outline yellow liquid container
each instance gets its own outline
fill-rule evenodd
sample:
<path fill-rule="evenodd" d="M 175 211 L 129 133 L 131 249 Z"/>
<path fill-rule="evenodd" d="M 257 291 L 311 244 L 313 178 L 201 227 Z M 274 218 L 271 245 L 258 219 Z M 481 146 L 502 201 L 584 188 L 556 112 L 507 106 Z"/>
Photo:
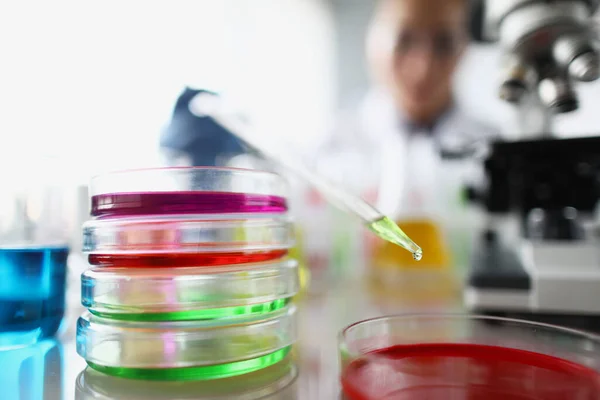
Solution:
<path fill-rule="evenodd" d="M 439 224 L 428 218 L 397 221 L 400 228 L 416 243 L 423 249 L 423 257 L 421 261 L 414 260 L 412 254 L 400 247 L 384 241 L 379 241 L 373 250 L 371 260 L 371 276 L 372 292 L 378 296 L 392 297 L 396 300 L 403 303 L 423 305 L 454 302 L 459 295 L 458 279 L 454 270 L 450 250 L 445 240 L 443 232 Z"/>
<path fill-rule="evenodd" d="M 442 231 L 439 227 L 433 220 L 425 219 L 413 220 L 399 221 L 398 224 L 403 231 L 416 243 L 424 250 L 424 258 L 420 261 L 416 261 L 411 254 L 404 249 L 391 243 L 382 241 L 375 247 L 373 256 L 376 266 L 382 268 L 401 269 L 416 269 L 420 270 L 429 269 L 442 270 L 450 268 L 451 264 L 451 258 L 449 250 L 444 240 Z"/>

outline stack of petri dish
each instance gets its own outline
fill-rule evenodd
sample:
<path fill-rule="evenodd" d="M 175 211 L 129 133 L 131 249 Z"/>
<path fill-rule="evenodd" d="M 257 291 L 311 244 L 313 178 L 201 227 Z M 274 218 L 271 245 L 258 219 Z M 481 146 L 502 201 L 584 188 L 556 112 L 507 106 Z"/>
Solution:
<path fill-rule="evenodd" d="M 82 303 L 89 310 L 79 318 L 77 329 L 77 351 L 92 369 L 114 376 L 152 380 L 204 380 L 226 378 L 258 371 L 289 359 L 292 346 L 296 339 L 295 308 L 291 300 L 299 290 L 297 262 L 286 255 L 293 244 L 293 225 L 287 213 L 286 183 L 279 175 L 251 170 L 200 167 L 134 170 L 109 174 L 93 178 L 90 188 L 92 219 L 84 225 L 84 250 L 92 267 L 82 275 Z"/>

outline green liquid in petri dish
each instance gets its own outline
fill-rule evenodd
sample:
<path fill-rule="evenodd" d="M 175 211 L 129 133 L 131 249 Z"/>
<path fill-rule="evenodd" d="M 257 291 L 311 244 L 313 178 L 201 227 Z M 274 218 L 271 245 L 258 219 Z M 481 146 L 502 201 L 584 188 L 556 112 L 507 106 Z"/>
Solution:
<path fill-rule="evenodd" d="M 148 322 L 171 321 L 212 320 L 229 318 L 238 316 L 261 315 L 270 313 L 285 308 L 291 301 L 290 297 L 285 299 L 279 299 L 271 302 L 251 305 L 211 309 L 182 311 L 159 313 L 114 313 L 89 309 L 91 313 L 97 316 L 109 319 L 117 320 L 138 321 Z"/>
<path fill-rule="evenodd" d="M 103 366 L 90 362 L 87 364 L 92 368 L 102 373 L 113 376 L 133 379 L 163 381 L 195 381 L 221 379 L 245 374 L 257 371 L 273 365 L 283 360 L 291 352 L 291 345 L 272 353 L 253 359 L 221 364 L 195 367 L 164 369 L 151 369 L 112 367 Z"/>

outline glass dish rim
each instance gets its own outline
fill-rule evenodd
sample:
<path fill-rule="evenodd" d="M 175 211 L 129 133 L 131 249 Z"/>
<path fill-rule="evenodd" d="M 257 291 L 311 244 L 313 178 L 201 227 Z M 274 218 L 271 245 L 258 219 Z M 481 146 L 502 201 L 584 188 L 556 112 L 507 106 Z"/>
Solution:
<path fill-rule="evenodd" d="M 222 310 L 234 308 L 253 307 L 270 304 L 274 305 L 283 300 L 286 306 L 298 294 L 300 287 L 298 272 L 299 264 L 295 259 L 288 259 L 259 263 L 226 265 L 222 267 L 187 267 L 164 269 L 158 268 L 92 267 L 81 274 L 81 303 L 93 314 L 112 319 L 125 315 L 154 315 L 173 313 L 206 312 L 210 310 Z M 213 300 L 191 300 L 179 303 L 175 306 L 165 301 L 124 302 L 104 297 L 114 287 L 136 289 L 129 284 L 134 281 L 141 281 L 141 285 L 149 290 L 160 290 L 167 283 L 187 292 L 204 293 L 207 282 L 216 283 L 227 282 L 228 287 L 233 283 L 236 293 L 252 293 L 252 288 L 259 282 L 266 281 L 273 285 L 277 285 L 276 291 L 256 293 L 245 297 L 221 299 L 218 304 Z M 267 314 L 276 310 L 271 309 L 267 312 L 248 312 L 248 314 Z M 95 289 L 83 290 L 90 287 Z M 182 281 L 186 281 L 181 288 Z M 238 276 L 244 274 L 242 279 Z"/>
<path fill-rule="evenodd" d="M 119 191 L 110 191 L 98 190 L 98 185 L 112 185 L 111 179 L 132 179 L 138 174 L 164 174 L 185 172 L 189 175 L 196 175 L 214 173 L 248 176 L 255 179 L 263 179 L 271 182 L 284 188 L 285 192 L 289 192 L 289 183 L 285 177 L 275 172 L 257 169 L 231 167 L 213 166 L 180 166 L 178 167 L 160 167 L 138 168 L 119 170 L 114 170 L 96 174 L 90 178 L 88 185 L 88 194 L 90 197 L 107 195 L 119 193 L 137 193 L 138 191 L 129 192 Z M 157 192 L 172 192 L 169 190 L 161 190 Z M 199 194 L 204 191 L 198 190 Z M 288 196 L 280 196 L 286 198 Z"/>
<path fill-rule="evenodd" d="M 296 318 L 297 310 L 295 304 L 292 302 L 283 308 L 268 314 L 243 316 L 229 320 L 202 320 L 180 321 L 163 321 L 159 322 L 145 321 L 135 321 L 111 319 L 95 315 L 86 309 L 79 317 L 77 321 L 87 321 L 88 331 L 101 332 L 106 333 L 112 331 L 114 335 L 118 331 L 125 334 L 130 334 L 135 330 L 143 330 L 148 333 L 158 335 L 167 331 L 179 330 L 177 334 L 190 336 L 197 335 L 199 331 L 216 331 L 230 329 L 235 329 L 249 327 L 256 327 L 278 322 L 285 319 L 292 320 Z"/>
<path fill-rule="evenodd" d="M 288 213 L 268 213 L 258 217 L 253 215 L 225 214 L 192 214 L 170 215 L 152 215 L 103 218 L 94 217 L 87 220 L 82 225 L 83 229 L 97 228 L 114 225 L 118 227 L 124 227 L 134 225 L 152 225 L 171 224 L 196 225 L 209 226 L 214 225 L 225 228 L 236 227 L 276 226 L 293 224 L 295 221 L 295 217 Z"/>
<path fill-rule="evenodd" d="M 249 400 L 247 394 L 250 393 L 252 399 L 262 399 L 266 396 L 272 396 L 284 391 L 298 381 L 299 369 L 297 361 L 294 355 L 294 350 L 291 350 L 284 359 L 277 363 L 261 369 L 245 374 L 218 379 L 228 383 L 235 379 L 239 384 L 251 377 L 256 377 L 256 374 L 272 374 L 276 376 L 275 380 L 269 379 L 269 375 L 260 379 L 259 384 L 248 388 L 242 392 L 233 394 L 237 400 Z M 98 399 L 106 400 L 113 399 L 115 394 L 122 390 L 125 384 L 125 391 L 135 390 L 135 386 L 139 385 L 140 380 L 134 379 L 125 379 L 102 373 L 87 365 L 76 377 L 76 392 L 87 396 L 92 395 L 99 396 Z M 187 389 L 198 389 L 207 384 L 211 384 L 215 380 L 191 380 L 187 381 L 177 380 L 156 380 L 149 383 L 154 386 L 159 385 L 187 387 Z M 121 379 L 118 389 L 108 389 L 100 384 L 116 379 Z M 230 394 L 212 394 L 216 399 L 225 400 L 225 395 L 229 398 Z M 84 378 L 89 378 L 91 373 L 93 381 L 88 383 Z M 181 399 L 192 400 L 190 396 L 186 395 Z M 252 380 L 250 386 L 257 382 Z M 135 396 L 135 399 L 140 399 L 140 396 Z M 197 392 L 190 395 L 196 396 Z M 178 391 L 176 395 L 182 395 Z"/>
<path fill-rule="evenodd" d="M 188 171 L 205 170 L 221 171 L 225 172 L 229 171 L 234 172 L 249 172 L 255 174 L 265 174 L 270 175 L 282 180 L 284 179 L 278 174 L 274 172 L 264 170 L 236 167 L 214 166 L 172 166 L 170 167 L 147 167 L 126 169 L 112 170 L 94 175 L 89 179 L 92 181 L 98 178 L 115 175 L 144 172 L 161 171 L 190 170 Z"/>
<path fill-rule="evenodd" d="M 232 274 L 240 272 L 256 272 L 258 273 L 270 270 L 290 268 L 299 268 L 299 262 L 292 258 L 285 258 L 268 261 L 239 264 L 228 264 L 217 266 L 192 266 L 164 268 L 142 267 L 131 268 L 126 265 L 120 266 L 107 266 L 91 265 L 89 268 L 82 272 L 81 277 L 85 276 L 92 279 L 96 278 L 98 274 L 105 275 L 105 279 L 116 276 L 123 270 L 130 274 L 135 275 L 146 273 L 150 273 L 159 280 L 158 278 L 166 278 L 174 272 L 180 272 L 176 276 L 184 276 L 188 273 L 199 280 L 203 279 L 203 275 L 223 275 Z M 127 279 L 128 278 L 118 278 L 114 280 Z"/>
<path fill-rule="evenodd" d="M 338 342 L 338 350 L 349 356 L 351 359 L 358 358 L 363 358 L 382 360 L 386 360 L 387 357 L 371 353 L 363 353 L 350 350 L 346 342 L 349 331 L 359 326 L 381 321 L 402 320 L 410 321 L 415 319 L 442 320 L 454 320 L 502 322 L 516 324 L 520 327 L 527 328 L 527 327 L 543 329 L 570 335 L 582 340 L 589 340 L 600 346 L 600 335 L 593 333 L 567 327 L 551 324 L 520 319 L 503 317 L 489 316 L 479 314 L 457 313 L 409 313 L 405 314 L 395 314 L 370 318 L 355 322 L 347 326 L 337 334 Z"/>
<path fill-rule="evenodd" d="M 197 252 L 199 247 L 203 253 L 244 251 L 245 252 L 257 252 L 273 250 L 288 250 L 294 247 L 296 243 L 294 226 L 295 220 L 290 214 L 270 215 L 265 218 L 232 218 L 206 219 L 198 216 L 166 217 L 129 218 L 91 219 L 82 224 L 83 238 L 82 253 L 90 255 L 156 254 Z M 256 232 L 260 234 L 264 231 L 270 233 L 269 241 L 261 242 L 233 241 L 210 241 L 204 240 L 199 236 L 198 243 L 175 243 L 168 245 L 140 243 L 127 244 L 115 243 L 113 237 L 119 237 L 128 233 L 142 233 L 146 235 L 157 232 L 171 231 L 179 234 L 212 230 L 216 232 L 230 232 L 238 230 L 246 235 L 251 235 Z M 277 241 L 277 232 L 284 233 L 286 237 L 281 241 Z M 86 238 L 95 238 L 87 243 Z"/>
<path fill-rule="evenodd" d="M 210 321 L 144 322 L 134 322 L 118 320 L 109 320 L 92 316 L 86 310 L 77 322 L 77 353 L 89 364 L 90 362 L 103 367 L 114 367 L 132 369 L 167 369 L 209 366 L 254 359 L 272 354 L 285 348 L 291 348 L 297 340 L 296 319 L 296 307 L 292 304 L 267 316 L 242 317 L 234 320 Z M 250 336 L 261 341 L 266 333 L 270 339 L 262 345 L 242 347 L 239 354 L 217 352 L 212 355 L 201 352 L 193 352 L 190 358 L 183 360 L 175 360 L 170 357 L 164 358 L 164 352 L 158 352 L 150 358 L 136 356 L 127 360 L 121 359 L 122 353 L 118 355 L 102 353 L 97 350 L 101 343 L 118 343 L 119 348 L 137 343 L 151 343 L 164 342 L 166 333 L 179 343 L 206 343 L 207 340 L 220 338 L 225 335 L 227 343 L 236 343 L 237 338 Z M 185 350 L 179 347 L 180 352 Z"/>

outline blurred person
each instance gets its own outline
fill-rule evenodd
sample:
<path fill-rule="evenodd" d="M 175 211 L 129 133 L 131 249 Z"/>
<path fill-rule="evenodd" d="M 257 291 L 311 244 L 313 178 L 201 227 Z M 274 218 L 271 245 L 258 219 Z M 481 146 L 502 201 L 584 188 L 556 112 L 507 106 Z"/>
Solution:
<path fill-rule="evenodd" d="M 426 264 L 448 266 L 451 262 L 449 247 L 453 248 L 454 262 L 466 263 L 465 257 L 468 252 L 468 225 L 470 221 L 461 195 L 463 185 L 470 174 L 476 180 L 479 169 L 473 157 L 489 139 L 497 136 L 497 132 L 464 113 L 455 99 L 453 83 L 455 73 L 469 42 L 468 24 L 469 16 L 469 0 L 380 0 L 369 25 L 366 41 L 366 52 L 371 74 L 372 85 L 357 112 L 344 119 L 332 135 L 322 145 L 316 159 L 317 166 L 324 173 L 375 203 L 381 211 L 394 217 L 413 239 L 424 248 L 424 258 L 419 267 Z M 376 254 L 380 264 L 413 264 L 410 254 L 398 248 L 390 248 Z"/>

